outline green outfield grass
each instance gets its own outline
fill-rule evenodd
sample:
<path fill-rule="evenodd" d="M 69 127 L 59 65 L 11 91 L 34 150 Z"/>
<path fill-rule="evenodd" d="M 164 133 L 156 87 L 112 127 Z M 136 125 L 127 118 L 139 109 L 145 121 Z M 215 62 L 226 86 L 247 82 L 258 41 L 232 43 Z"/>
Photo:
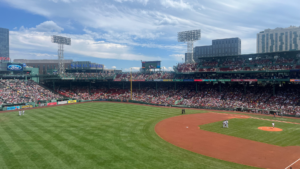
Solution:
<path fill-rule="evenodd" d="M 300 146 L 300 138 L 299 140 L 300 132 L 300 124 L 292 124 L 279 122 L 275 122 L 275 126 L 284 130 L 280 132 L 271 132 L 259 130 L 258 127 L 265 126 L 272 127 L 272 121 L 268 121 L 255 119 L 229 119 L 229 128 L 222 128 L 222 122 L 217 122 L 199 126 L 201 129 L 209 131 L 228 135 L 247 139 L 266 143 L 281 146 Z"/>
<path fill-rule="evenodd" d="M 154 128 L 157 123 L 162 120 L 170 117 L 180 115 L 181 109 L 170 109 L 138 105 L 134 105 L 113 103 L 85 103 L 55 107 L 27 110 L 24 116 L 17 116 L 17 112 L 6 113 L 0 114 L 0 168 L 29 169 L 39 168 L 40 169 L 63 169 L 84 168 L 88 169 L 109 168 L 137 168 L 141 169 L 150 168 L 176 168 L 180 169 L 187 168 L 238 169 L 250 167 L 228 162 L 208 157 L 185 150 L 168 143 L 155 134 Z M 187 114 L 192 113 L 202 113 L 207 111 L 187 110 Z"/>

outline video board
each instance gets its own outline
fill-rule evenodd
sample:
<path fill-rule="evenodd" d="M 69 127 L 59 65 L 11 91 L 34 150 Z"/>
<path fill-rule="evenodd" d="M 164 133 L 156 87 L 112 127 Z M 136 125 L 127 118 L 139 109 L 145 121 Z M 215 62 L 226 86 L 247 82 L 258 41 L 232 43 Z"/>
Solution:
<path fill-rule="evenodd" d="M 145 69 L 160 69 L 161 67 L 161 61 L 142 61 L 142 68 Z"/>

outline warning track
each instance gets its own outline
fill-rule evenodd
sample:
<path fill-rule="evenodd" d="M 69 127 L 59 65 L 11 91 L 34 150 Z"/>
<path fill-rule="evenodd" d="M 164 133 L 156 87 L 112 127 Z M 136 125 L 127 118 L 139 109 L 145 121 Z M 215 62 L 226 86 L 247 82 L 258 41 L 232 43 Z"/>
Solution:
<path fill-rule="evenodd" d="M 178 116 L 166 119 L 158 123 L 155 127 L 156 133 L 162 138 L 168 142 L 179 147 L 204 155 L 223 160 L 246 165 L 263 168 L 281 169 L 285 168 L 299 159 L 300 155 L 300 146 L 282 147 L 249 140 L 202 130 L 199 130 L 199 125 L 211 123 L 233 118 L 248 118 L 240 115 L 211 113 L 205 113 L 203 114 L 195 114 Z M 293 168 L 300 168 L 300 163 L 293 164 Z"/>

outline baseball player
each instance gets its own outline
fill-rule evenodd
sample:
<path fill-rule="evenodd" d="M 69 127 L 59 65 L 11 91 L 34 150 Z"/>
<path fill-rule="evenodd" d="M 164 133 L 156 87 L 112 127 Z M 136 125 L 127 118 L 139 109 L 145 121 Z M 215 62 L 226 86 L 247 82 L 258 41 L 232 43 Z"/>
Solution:
<path fill-rule="evenodd" d="M 223 128 L 227 127 L 226 126 L 226 121 L 224 119 L 223 124 Z"/>
<path fill-rule="evenodd" d="M 25 114 L 25 110 L 22 111 L 23 115 Z"/>
<path fill-rule="evenodd" d="M 274 130 L 275 125 L 274 121 L 272 124 Z"/>
<path fill-rule="evenodd" d="M 227 119 L 226 122 L 226 127 L 229 128 L 228 121 Z"/>
<path fill-rule="evenodd" d="M 21 116 L 21 111 L 19 111 L 19 116 Z"/>

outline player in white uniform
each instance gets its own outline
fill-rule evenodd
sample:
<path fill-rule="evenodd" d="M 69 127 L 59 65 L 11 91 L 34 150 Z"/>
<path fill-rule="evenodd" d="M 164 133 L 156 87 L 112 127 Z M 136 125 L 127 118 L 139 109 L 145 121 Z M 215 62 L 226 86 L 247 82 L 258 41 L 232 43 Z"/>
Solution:
<path fill-rule="evenodd" d="M 21 111 L 19 111 L 19 116 L 21 116 Z"/>
<path fill-rule="evenodd" d="M 24 116 L 25 112 L 25 111 L 23 110 L 22 112 Z"/>
<path fill-rule="evenodd" d="M 227 119 L 226 122 L 226 127 L 229 128 L 228 121 Z"/>
<path fill-rule="evenodd" d="M 274 129 L 275 124 L 274 121 L 272 124 L 272 125 Z"/>
<path fill-rule="evenodd" d="M 223 128 L 227 127 L 226 126 L 226 121 L 223 121 Z"/>

